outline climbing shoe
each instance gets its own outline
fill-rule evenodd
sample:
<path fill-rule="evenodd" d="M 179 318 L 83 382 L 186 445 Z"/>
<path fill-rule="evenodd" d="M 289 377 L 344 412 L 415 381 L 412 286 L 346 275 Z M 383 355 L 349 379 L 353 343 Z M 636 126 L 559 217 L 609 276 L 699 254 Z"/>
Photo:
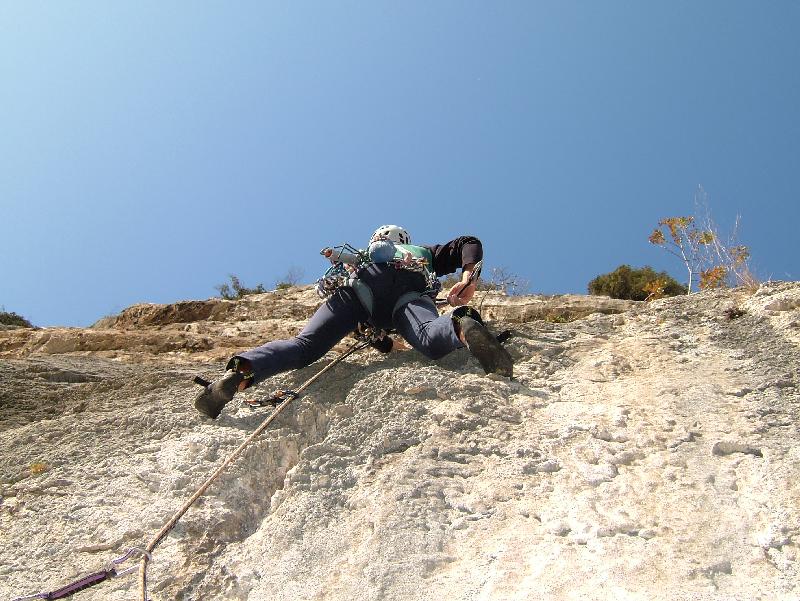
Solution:
<path fill-rule="evenodd" d="M 231 400 L 238 389 L 239 385 L 245 378 L 244 373 L 229 369 L 224 374 L 221 378 L 211 383 L 196 378 L 195 381 L 204 385 L 204 389 L 195 399 L 195 406 L 199 412 L 215 420 L 220 414 L 224 406 Z"/>
<path fill-rule="evenodd" d="M 469 350 L 477 359 L 486 373 L 496 373 L 511 378 L 513 374 L 513 361 L 511 356 L 494 335 L 492 335 L 483 323 L 467 316 L 459 318 L 458 323 Z"/>

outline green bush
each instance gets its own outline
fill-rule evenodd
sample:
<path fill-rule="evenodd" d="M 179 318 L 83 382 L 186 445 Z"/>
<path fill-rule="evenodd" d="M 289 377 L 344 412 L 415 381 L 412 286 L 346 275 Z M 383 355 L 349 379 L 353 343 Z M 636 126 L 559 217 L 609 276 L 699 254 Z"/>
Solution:
<path fill-rule="evenodd" d="M 266 290 L 262 284 L 258 284 L 255 288 L 248 288 L 243 285 L 237 276 L 229 273 L 230 284 L 226 283 L 215 286 L 215 288 L 223 299 L 230 300 L 240 299 L 245 296 L 253 294 L 258 294 L 266 292 Z"/>
<path fill-rule="evenodd" d="M 588 287 L 589 295 L 602 295 L 617 299 L 636 300 L 642 301 L 667 296 L 685 294 L 688 290 L 665 272 L 655 272 L 651 267 L 633 268 L 628 265 L 621 265 L 612 272 L 600 275 L 589 282 Z"/>
<path fill-rule="evenodd" d="M 13 312 L 6 312 L 3 307 L 0 307 L 0 324 L 7 325 L 26 327 L 34 327 L 31 323 L 23 317 Z"/>

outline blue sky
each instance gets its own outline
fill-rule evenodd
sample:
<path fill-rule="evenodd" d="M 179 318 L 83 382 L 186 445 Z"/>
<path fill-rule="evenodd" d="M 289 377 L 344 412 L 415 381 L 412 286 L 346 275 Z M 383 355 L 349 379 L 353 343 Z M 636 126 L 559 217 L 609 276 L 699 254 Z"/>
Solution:
<path fill-rule="evenodd" d="M 799 279 L 800 167 L 800 5 L 796 2 L 689 1 L 365 2 L 0 2 L 0 304 L 40 325 L 86 325 L 135 303 L 209 298 L 232 272 L 249 285 L 272 285 L 294 266 L 311 282 L 327 268 L 318 249 L 345 241 L 362 246 L 376 226 L 395 222 L 408 228 L 416 242 L 439 243 L 468 232 L 483 239 L 487 266 L 501 266 L 529 280 L 533 293 L 584 293 L 589 280 L 624 263 L 663 269 L 685 282 L 682 265 L 646 240 L 659 218 L 693 213 L 696 187 L 703 185 L 714 217 L 723 232 L 741 215 L 740 240 L 752 248 L 754 270 L 764 279 Z"/>

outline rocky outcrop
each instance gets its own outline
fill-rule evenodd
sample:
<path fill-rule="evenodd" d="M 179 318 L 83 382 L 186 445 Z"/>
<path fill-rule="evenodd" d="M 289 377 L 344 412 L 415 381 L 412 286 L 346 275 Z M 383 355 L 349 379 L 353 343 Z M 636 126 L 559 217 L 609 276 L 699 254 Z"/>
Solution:
<path fill-rule="evenodd" d="M 619 314 L 644 303 L 636 301 L 619 300 L 601 296 L 571 295 L 539 296 L 510 296 L 494 293 L 487 294 L 478 292 L 473 303 L 487 319 L 502 321 L 510 323 L 524 323 L 536 320 L 542 320 L 562 323 L 576 320 L 597 313 L 607 315 Z"/>
<path fill-rule="evenodd" d="M 152 599 L 298 600 L 405 599 L 799 599 L 798 542 L 800 535 L 800 377 L 800 283 L 775 283 L 751 292 L 738 289 L 625 305 L 583 297 L 485 298 L 483 310 L 494 326 L 515 332 L 507 345 L 515 360 L 515 380 L 487 378 L 465 350 L 432 363 L 411 350 L 384 356 L 370 350 L 345 361 L 288 408 L 182 519 L 156 552 L 149 574 Z M 7 598 L 54 588 L 149 540 L 221 462 L 268 414 L 233 402 L 215 423 L 199 419 L 192 406 L 194 374 L 217 374 L 231 349 L 297 329 L 316 305 L 311 290 L 292 290 L 234 301 L 206 301 L 175 307 L 137 306 L 88 330 L 67 330 L 59 353 L 60 330 L 0 332 L 0 410 L 0 533 L 0 597 Z M 128 575 L 80 593 L 79 599 L 138 599 L 136 578 Z M 292 388 L 315 372 L 321 364 L 280 376 L 244 393 L 254 399 L 276 388 Z M 206 337 L 207 349 L 185 346 Z"/>
<path fill-rule="evenodd" d="M 145 361 L 157 360 L 165 355 L 201 362 L 225 358 L 238 351 L 254 347 L 268 340 L 287 338 L 296 334 L 317 308 L 321 301 L 311 287 L 297 287 L 249 296 L 237 301 L 214 299 L 166 304 L 139 304 L 126 309 L 118 315 L 101 319 L 90 328 L 19 328 L 0 332 L 0 358 L 18 358 L 41 355 L 88 355 L 120 360 Z M 479 293 L 474 303 L 488 319 L 518 324 L 538 319 L 566 322 L 595 313 L 612 314 L 624 311 L 637 303 L 593 296 L 566 295 L 552 297 L 538 296 L 510 297 L 497 293 Z"/>

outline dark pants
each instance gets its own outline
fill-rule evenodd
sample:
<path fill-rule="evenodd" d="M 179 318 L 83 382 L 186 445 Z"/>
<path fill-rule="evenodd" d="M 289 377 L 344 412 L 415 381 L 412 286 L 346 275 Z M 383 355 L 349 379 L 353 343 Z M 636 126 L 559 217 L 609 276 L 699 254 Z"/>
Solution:
<path fill-rule="evenodd" d="M 359 323 L 367 323 L 371 318 L 351 288 L 345 287 L 337 290 L 315 313 L 300 333 L 292 339 L 273 341 L 236 356 L 248 360 L 254 374 L 253 383 L 257 384 L 267 378 L 278 373 L 307 366 L 322 357 L 335 345 L 355 329 Z M 386 322 L 375 324 L 386 329 L 389 324 L 415 349 L 431 359 L 437 359 L 463 346 L 456 334 L 453 321 L 449 314 L 440 316 L 431 297 L 421 297 L 396 310 L 391 318 L 391 325 Z M 393 295 L 384 291 L 379 295 L 384 308 Z M 394 300 L 400 297 L 399 292 Z"/>

